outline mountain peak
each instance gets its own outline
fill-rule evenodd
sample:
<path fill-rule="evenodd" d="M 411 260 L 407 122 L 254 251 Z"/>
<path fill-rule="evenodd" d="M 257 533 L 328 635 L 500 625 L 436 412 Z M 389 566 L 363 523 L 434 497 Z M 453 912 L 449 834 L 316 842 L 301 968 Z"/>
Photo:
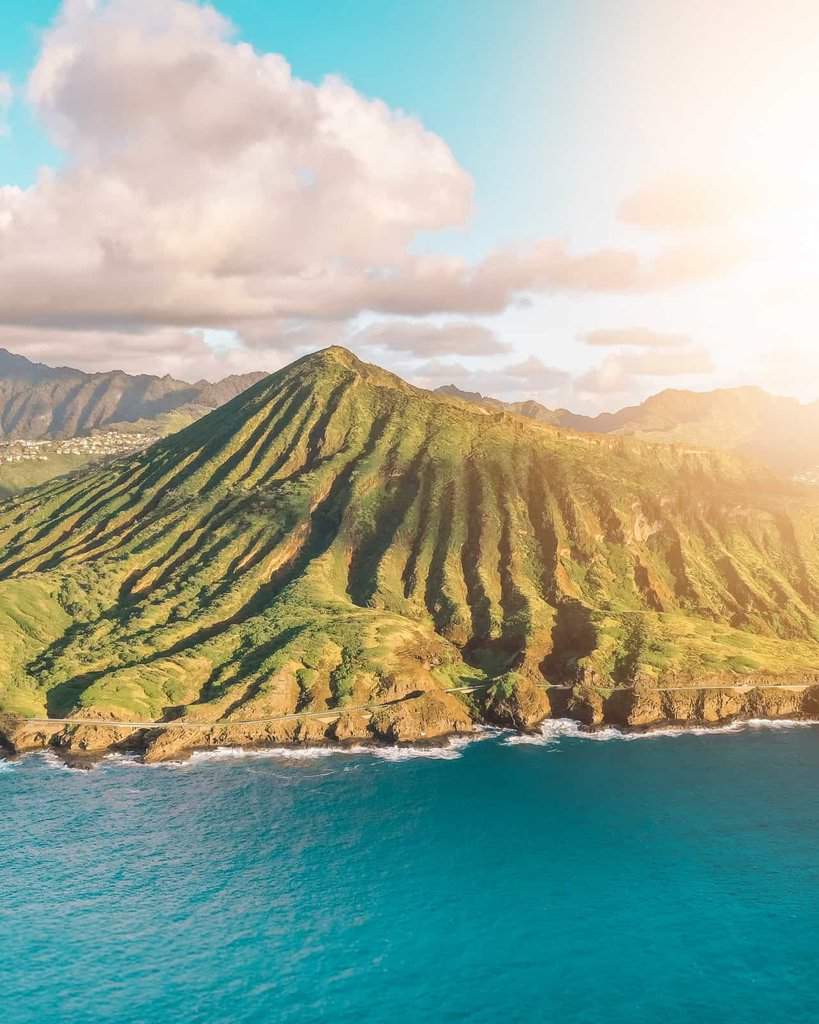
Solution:
<path fill-rule="evenodd" d="M 284 367 L 279 373 L 288 375 L 312 372 L 320 375 L 324 372 L 343 370 L 350 371 L 359 378 L 377 386 L 408 392 L 414 392 L 418 390 L 396 375 L 374 364 L 363 361 L 351 351 L 340 345 L 333 345 L 307 354 L 288 366 Z"/>
<path fill-rule="evenodd" d="M 349 369 L 362 370 L 368 366 L 351 351 L 340 345 L 331 345 L 324 348 L 311 351 L 284 368 L 288 370 L 292 367 L 310 367 L 333 366 L 339 365 Z"/>
<path fill-rule="evenodd" d="M 336 361 L 346 366 L 351 367 L 358 365 L 364 365 L 360 359 L 349 350 L 340 345 L 331 345 L 316 352 L 315 356 L 323 359 Z"/>

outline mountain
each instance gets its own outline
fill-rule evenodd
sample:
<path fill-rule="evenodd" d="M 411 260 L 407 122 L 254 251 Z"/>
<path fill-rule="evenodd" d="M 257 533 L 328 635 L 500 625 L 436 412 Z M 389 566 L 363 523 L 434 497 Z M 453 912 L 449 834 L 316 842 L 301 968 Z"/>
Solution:
<path fill-rule="evenodd" d="M 88 373 L 67 367 L 53 368 L 0 349 L 0 441 L 68 438 L 115 426 L 120 428 L 143 421 L 153 421 L 176 414 L 169 422 L 178 428 L 224 403 L 264 376 L 260 373 L 230 376 L 215 384 L 205 381 L 189 384 L 166 376 L 132 375 L 119 371 Z"/>
<path fill-rule="evenodd" d="M 534 400 L 529 400 L 516 403 L 509 403 L 489 396 L 485 396 L 479 392 L 465 391 L 452 384 L 440 386 L 435 390 L 435 394 L 478 406 L 488 411 L 506 411 L 545 423 L 557 426 L 570 424 L 564 420 L 574 415 L 565 410 L 552 410 Z"/>
<path fill-rule="evenodd" d="M 500 409 L 580 432 L 616 435 L 629 435 L 652 441 L 688 443 L 716 447 L 762 461 L 779 473 L 819 480 L 819 402 L 803 404 L 794 399 L 772 395 L 758 387 L 743 387 L 702 392 L 669 389 L 649 398 L 639 405 L 592 417 L 576 414 L 564 409 L 551 410 L 535 401 L 508 403 L 447 385 L 437 391 L 493 410 Z"/>
<path fill-rule="evenodd" d="M 215 384 L 204 381 L 191 385 L 167 376 L 131 375 L 118 371 L 91 374 L 69 368 L 53 368 L 0 349 L 0 498 L 126 451 L 137 451 L 159 437 L 174 432 L 227 401 L 265 376 L 261 372 L 230 376 Z"/>
<path fill-rule="evenodd" d="M 82 752 L 130 742 L 154 760 L 195 745 L 357 738 L 414 739 L 467 729 L 480 720 L 527 726 L 550 714 L 567 714 L 586 722 L 718 721 L 737 714 L 799 715 L 819 711 L 819 498 L 814 490 L 782 480 L 756 464 L 693 445 L 653 445 L 633 439 L 577 434 L 417 389 L 337 347 L 294 362 L 183 430 L 133 455 L 19 495 L 0 505 L 0 703 L 5 741 L 15 751 L 47 744 Z M 21 722 L 17 717 L 47 716 L 76 722 Z"/>

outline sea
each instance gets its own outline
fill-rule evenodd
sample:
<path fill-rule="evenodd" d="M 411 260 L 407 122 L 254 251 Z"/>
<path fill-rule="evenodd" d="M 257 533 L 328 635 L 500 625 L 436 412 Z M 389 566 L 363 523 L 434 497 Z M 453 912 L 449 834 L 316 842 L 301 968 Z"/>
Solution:
<path fill-rule="evenodd" d="M 69 769 L 50 753 L 0 763 L 0 1015 L 4 1024 L 238 1022 L 421 1024 L 425 1022 L 553 1022 L 563 1024 L 794 1024 L 819 1021 L 819 728 L 798 723 L 747 723 L 720 730 L 623 735 L 610 729 L 587 736 L 571 723 L 549 723 L 534 737 L 495 732 L 434 747 L 201 753 L 184 762 L 149 767 L 120 756 L 107 757 L 91 770 Z"/>

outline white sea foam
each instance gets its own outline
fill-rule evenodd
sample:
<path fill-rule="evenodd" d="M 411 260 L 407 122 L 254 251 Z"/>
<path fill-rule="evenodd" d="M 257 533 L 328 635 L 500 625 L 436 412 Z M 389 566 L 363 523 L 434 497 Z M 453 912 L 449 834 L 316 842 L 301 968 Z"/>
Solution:
<path fill-rule="evenodd" d="M 107 753 L 94 767 L 107 765 L 117 767 L 144 767 L 168 769 L 180 769 L 211 762 L 260 759 L 292 761 L 313 761 L 330 758 L 370 757 L 390 762 L 403 762 L 417 759 L 456 760 L 463 756 L 463 750 L 472 743 L 494 738 L 507 746 L 522 745 L 556 747 L 562 738 L 573 738 L 597 742 L 651 740 L 687 736 L 714 736 L 738 733 L 747 730 L 785 730 L 818 726 L 819 720 L 757 719 L 739 720 L 720 726 L 669 726 L 645 729 L 625 730 L 610 726 L 590 729 L 571 719 L 549 719 L 544 721 L 537 732 L 521 734 L 490 726 L 479 727 L 472 733 L 451 736 L 439 743 L 407 744 L 396 745 L 368 744 L 250 748 L 223 746 L 192 752 L 187 758 L 159 762 L 146 765 L 136 753 Z M 31 754 L 48 767 L 63 771 L 73 771 L 72 767 L 52 750 Z M 0 760 L 0 771 L 12 771 L 17 763 Z"/>
<path fill-rule="evenodd" d="M 815 720 L 770 719 L 748 719 L 744 724 L 750 728 L 783 729 L 812 727 L 819 725 L 819 721 Z"/>
<path fill-rule="evenodd" d="M 156 763 L 150 767 L 181 768 L 204 763 L 235 760 L 266 759 L 301 761 L 310 761 L 336 757 L 367 756 L 391 762 L 400 762 L 422 758 L 444 760 L 455 760 L 461 757 L 463 749 L 471 743 L 496 735 L 500 731 L 486 728 L 471 734 L 452 736 L 440 743 L 396 745 L 363 744 L 291 747 L 246 748 L 231 746 L 222 746 L 211 749 L 194 751 L 184 760 L 174 760 Z"/>
<path fill-rule="evenodd" d="M 72 770 L 60 756 L 49 750 L 42 753 L 38 752 L 36 756 L 48 767 L 57 770 L 71 771 Z"/>
<path fill-rule="evenodd" d="M 105 765 L 122 766 L 141 766 L 141 761 L 139 755 L 135 753 L 110 752 L 104 756 L 101 763 Z"/>
<path fill-rule="evenodd" d="M 724 725 L 706 726 L 669 726 L 637 730 L 625 730 L 610 726 L 589 729 L 575 721 L 567 719 L 552 719 L 544 722 L 537 733 L 508 736 L 505 740 L 506 745 L 528 744 L 542 746 L 554 746 L 563 736 L 598 742 L 617 740 L 625 742 L 689 736 L 716 736 L 737 733 L 750 729 L 761 729 L 782 730 L 815 726 L 818 722 L 809 720 L 775 719 L 754 719 L 733 721 Z"/>

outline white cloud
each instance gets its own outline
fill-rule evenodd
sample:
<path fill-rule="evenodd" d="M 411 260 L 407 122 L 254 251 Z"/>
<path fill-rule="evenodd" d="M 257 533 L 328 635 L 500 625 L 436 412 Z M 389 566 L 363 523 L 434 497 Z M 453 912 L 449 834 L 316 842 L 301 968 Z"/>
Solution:
<path fill-rule="evenodd" d="M 663 378 L 707 374 L 713 370 L 713 363 L 707 351 L 699 347 L 690 347 L 681 349 L 663 349 L 638 352 L 622 351 L 608 355 L 599 365 L 577 379 L 574 388 L 581 394 L 624 394 L 635 391 L 636 379 L 646 377 Z"/>
<path fill-rule="evenodd" d="M 367 99 L 338 78 L 326 78 L 318 87 L 294 78 L 284 58 L 231 42 L 229 25 L 211 9 L 176 0 L 115 0 L 97 5 L 70 4 L 44 38 L 42 51 L 27 88 L 29 100 L 67 156 L 63 170 L 43 173 L 33 188 L 0 192 L 0 255 L 9 268 L 0 291 L 6 321 L 60 320 L 77 325 L 148 322 L 177 324 L 318 313 L 353 280 L 362 286 L 371 268 L 401 260 L 415 234 L 462 223 L 470 211 L 472 184 L 443 141 L 414 118 Z"/>
<path fill-rule="evenodd" d="M 625 249 L 609 248 L 578 254 L 556 240 L 497 250 L 475 264 L 447 256 L 411 254 L 416 235 L 465 223 L 471 211 L 473 184 L 444 141 L 413 117 L 365 97 L 341 79 L 329 77 L 317 85 L 296 79 L 282 56 L 260 53 L 234 39 L 231 25 L 213 9 L 182 0 L 70 0 L 43 39 L 40 57 L 28 83 L 27 97 L 65 157 L 59 170 L 43 170 L 31 188 L 0 187 L 0 323 L 87 332 L 95 338 L 112 331 L 141 331 L 136 340 L 162 328 L 235 328 L 247 348 L 276 350 L 339 340 L 345 323 L 364 311 L 409 317 L 500 313 L 524 293 L 557 291 L 652 292 L 730 272 L 747 254 L 734 243 L 685 242 L 646 258 Z M 429 327 L 406 351 L 422 355 L 437 336 L 454 353 L 496 344 L 482 329 L 464 327 L 445 337 Z M 67 354 L 80 335 L 66 335 Z"/>
<path fill-rule="evenodd" d="M 413 376 L 419 386 L 435 388 L 443 384 L 453 384 L 465 390 L 478 391 L 488 396 L 509 399 L 536 397 L 567 391 L 572 377 L 565 371 L 545 364 L 534 355 L 524 360 L 512 362 L 495 369 L 471 370 L 461 363 L 452 361 L 432 360 L 420 366 Z"/>
<path fill-rule="evenodd" d="M 355 332 L 346 342 L 355 348 L 376 348 L 424 357 L 452 354 L 467 356 L 485 356 L 509 351 L 509 345 L 501 342 L 493 331 L 486 327 L 469 321 L 454 321 L 442 324 L 435 324 L 422 320 L 390 320 L 371 324 Z"/>
<path fill-rule="evenodd" d="M 655 331 L 642 327 L 622 329 L 600 329 L 591 331 L 581 335 L 579 340 L 592 347 L 633 347 L 653 349 L 678 348 L 689 344 L 691 340 L 689 335 Z"/>
<path fill-rule="evenodd" d="M 669 175 L 648 183 L 624 200 L 619 208 L 621 221 L 649 230 L 672 231 L 725 226 L 758 213 L 771 202 L 761 182 L 749 174 L 728 176 L 715 173 L 698 176 L 687 175 Z"/>
<path fill-rule="evenodd" d="M 0 326 L 0 347 L 52 366 L 68 366 L 89 371 L 123 370 L 132 373 L 168 374 L 179 379 L 192 381 L 202 379 L 216 381 L 230 374 L 257 371 L 271 372 L 295 357 L 295 352 L 284 350 L 274 354 L 249 351 L 241 347 L 216 346 L 209 342 L 208 333 L 202 330 L 165 327 L 129 332 L 106 330 L 73 330 Z"/>

